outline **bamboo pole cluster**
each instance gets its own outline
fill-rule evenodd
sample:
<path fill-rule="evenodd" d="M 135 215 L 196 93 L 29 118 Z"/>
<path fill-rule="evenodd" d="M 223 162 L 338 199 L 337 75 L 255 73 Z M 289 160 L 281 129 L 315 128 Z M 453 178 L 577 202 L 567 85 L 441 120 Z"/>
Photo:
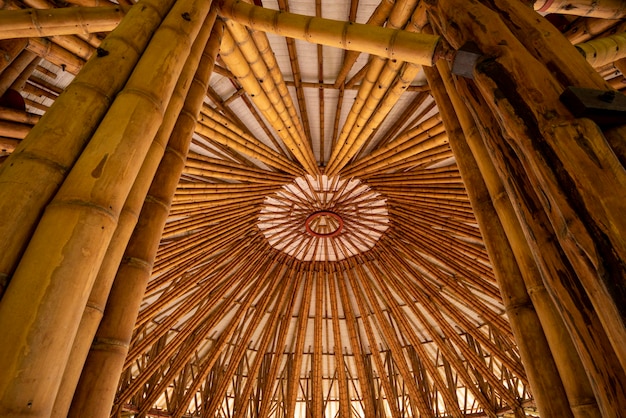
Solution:
<path fill-rule="evenodd" d="M 432 24 L 455 48 L 472 40 L 482 52 L 493 57 L 476 67 L 473 82 L 458 78 L 452 81 L 445 65 L 438 66 L 446 82 L 438 102 L 441 107 L 446 94 L 456 104 L 448 114 L 458 114 L 463 135 L 470 145 L 470 152 L 454 152 L 458 162 L 475 160 L 479 171 L 490 189 L 490 198 L 504 230 L 504 236 L 484 239 L 509 243 L 524 275 L 511 285 L 527 287 L 550 348 L 541 358 L 545 361 L 533 371 L 532 361 L 524 360 L 533 387 L 540 387 L 537 377 L 554 392 L 559 386 L 547 380 L 561 378 L 566 395 L 554 393 L 542 401 L 543 389 L 536 396 L 541 416 L 564 416 L 564 409 L 550 410 L 558 402 L 570 404 L 566 409 L 574 416 L 619 416 L 624 399 L 620 394 L 626 385 L 624 362 L 624 318 L 619 307 L 625 302 L 623 292 L 610 283 L 623 283 L 625 273 L 621 267 L 624 225 L 613 218 L 622 209 L 624 198 L 615 196 L 615 190 L 624 190 L 624 171 L 608 136 L 590 121 L 573 119 L 557 98 L 566 84 L 610 90 L 607 84 L 554 28 L 516 2 L 496 1 L 489 8 L 478 3 L 470 8 L 460 2 L 446 0 L 431 8 Z M 546 372 L 544 365 L 551 353 L 557 360 L 558 375 Z M 514 265 L 497 274 L 501 282 L 513 278 Z M 491 25 L 490 35 L 479 34 L 480 22 Z M 469 101 L 467 110 L 460 101 L 457 90 Z M 494 216 L 489 217 L 486 232 L 494 229 Z M 480 181 L 467 182 L 468 189 L 480 186 Z M 623 134 L 623 126 L 611 130 L 613 135 Z M 566 345 L 562 344 L 564 326 L 568 331 Z M 466 7 L 466 13 L 454 13 L 461 7 Z M 494 101 L 495 91 L 503 94 Z M 540 98 L 531 92 L 542 91 Z M 507 43 L 506 51 L 498 46 Z M 535 147 L 540 140 L 545 146 Z"/>
<path fill-rule="evenodd" d="M 2 330 L 14 342 L 3 346 L 2 398 L 0 408 L 4 413 L 21 411 L 49 416 L 52 412 L 63 373 L 69 359 L 71 343 L 79 328 L 79 322 L 106 251 L 118 227 L 128 228 L 119 224 L 122 207 L 134 184 L 149 183 L 153 176 L 148 167 L 143 179 L 137 180 L 142 162 L 155 167 L 163 153 L 163 140 L 151 154 L 151 144 L 163 119 L 192 44 L 198 35 L 210 7 L 210 3 L 177 2 L 168 15 L 169 3 L 152 4 L 147 1 L 126 19 L 103 45 L 106 52 L 117 60 L 127 54 L 128 63 L 117 82 L 108 74 L 102 78 L 105 61 L 95 62 L 75 80 L 76 92 L 81 93 L 81 83 L 89 87 L 103 82 L 105 88 L 94 91 L 93 95 L 126 83 L 112 104 L 101 100 L 103 118 L 90 127 L 84 140 L 89 140 L 85 150 L 70 148 L 76 140 L 63 129 L 68 147 L 62 150 L 75 155 L 60 157 L 77 159 L 65 178 L 60 177 L 61 187 L 44 213 L 27 245 L 0 306 L 2 312 L 15 312 L 18 306 L 27 307 L 17 319 L 8 314 L 2 314 Z M 54 109 L 72 109 L 75 114 L 84 103 L 73 95 L 60 105 L 58 100 Z M 13 163 L 2 167 L 15 167 L 22 156 L 22 171 L 33 159 L 22 149 L 9 157 Z M 23 141 L 34 150 L 46 144 L 35 135 Z M 114 395 L 118 377 L 113 370 L 107 390 Z M 37 125 L 45 132 L 56 122 L 49 117 Z M 100 413 L 107 416 L 112 399 L 99 407 Z M 191 131 L 187 122 L 183 143 L 190 143 Z M 196 93 L 194 101 L 197 110 L 204 95 Z M 27 306 L 22 302 L 25 294 L 36 302 Z M 71 298 L 74 303 L 60 307 L 63 298 Z M 33 280 L 38 281 L 40 291 L 33 295 Z M 4 180 L 10 179 L 11 171 L 3 170 Z M 129 44 L 126 38 L 131 36 L 138 45 Z M 210 68 L 204 72 L 205 80 L 211 72 Z M 39 261 L 35 263 L 28 261 L 35 256 Z M 200 40 L 198 52 L 205 48 Z M 20 321 L 27 321 L 32 326 L 24 326 Z M 187 72 L 194 74 L 192 63 Z M 139 21 L 146 23 L 137 30 Z M 195 121 L 194 115 L 191 119 L 191 130 Z M 163 132 L 163 138 L 169 137 L 169 132 Z M 90 342 L 92 336 L 81 336 Z M 145 45 L 145 54 L 138 58 Z M 183 92 L 190 85 L 180 87 Z M 62 322 L 64 327 L 53 327 Z M 156 236 L 161 236 L 157 227 Z"/>

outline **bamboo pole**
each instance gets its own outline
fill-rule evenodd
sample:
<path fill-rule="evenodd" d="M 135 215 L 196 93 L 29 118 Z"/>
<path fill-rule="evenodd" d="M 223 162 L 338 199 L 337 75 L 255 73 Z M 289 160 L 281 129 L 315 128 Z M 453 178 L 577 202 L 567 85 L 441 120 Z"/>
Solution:
<path fill-rule="evenodd" d="M 93 286 L 73 345 L 69 363 L 65 370 L 62 382 L 55 403 L 52 416 L 66 417 L 90 346 L 102 317 L 110 290 L 125 249 L 134 228 L 151 183 L 181 110 L 198 64 L 208 36 L 209 24 L 198 37 L 184 67 L 172 98 L 165 113 L 164 120 L 152 144 L 149 152 L 120 214 L 118 224 Z M 195 80 L 201 84 L 203 80 Z M 211 17 L 207 20 L 210 24 Z"/>
<path fill-rule="evenodd" d="M 28 67 L 37 57 L 35 54 L 27 50 L 23 50 L 0 75 L 0 96 L 4 95 L 5 93 Z"/>
<path fill-rule="evenodd" d="M 576 47 L 590 65 L 596 68 L 626 58 L 626 32 L 596 39 L 583 43 L 577 44 Z"/>
<path fill-rule="evenodd" d="M 47 60 L 73 75 L 77 75 L 81 70 L 85 64 L 85 61 L 49 40 L 45 38 L 30 38 L 26 49 Z"/>
<path fill-rule="evenodd" d="M 22 39 L 15 39 L 13 40 L 0 40 L 0 73 L 2 73 L 11 63 L 24 49 L 27 45 L 28 40 Z"/>
<path fill-rule="evenodd" d="M 495 221 L 497 214 L 490 201 L 488 191 L 480 172 L 463 135 L 462 124 L 454 115 L 459 115 L 452 102 L 445 100 L 446 88 L 440 74 L 427 70 L 426 73 L 446 125 L 460 170 L 464 180 L 492 262 L 507 311 L 533 391 L 541 415 L 548 417 L 572 416 L 566 394 L 544 333 L 527 291 L 520 271 L 501 222 Z M 467 113 L 460 113 L 467 118 Z"/>
<path fill-rule="evenodd" d="M 5 164 L 0 170 L 0 216 L 5 220 L 0 225 L 0 236 L 12 238 L 0 240 L 0 278 L 3 283 L 2 293 L 17 264 L 19 258 L 45 206 L 55 193 L 108 108 L 111 100 L 123 86 L 154 31 L 173 1 L 162 3 L 145 0 L 142 7 L 131 10 L 125 20 L 107 38 L 102 45 L 103 50 L 110 53 L 90 62 L 68 87 L 65 94 L 58 98 L 42 119 L 33 129 L 27 138 L 11 157 L 12 164 Z M 79 97 L 80 106 L 76 108 L 75 101 Z M 114 72 L 109 71 L 113 65 L 118 69 Z M 68 119 L 67 114 L 75 116 Z"/>
<path fill-rule="evenodd" d="M 324 45 L 363 52 L 391 59 L 429 66 L 437 59 L 441 46 L 438 37 L 361 24 L 342 22 L 275 11 L 251 5 L 239 0 L 225 0 L 220 5 L 219 13 L 223 16 L 234 20 L 253 29 Z"/>
<path fill-rule="evenodd" d="M 540 209 L 541 205 L 539 199 L 532 190 L 519 161 L 510 148 L 501 146 L 501 138 L 486 134 L 483 139 L 508 195 L 514 203 L 515 212 L 535 262 L 540 270 L 546 289 L 549 293 L 567 329 L 589 379 L 598 405 L 601 409 L 602 416 L 619 416 L 623 398 L 615 394 L 623 391 L 625 376 L 596 313 L 587 295 L 562 250 L 554 241 L 554 232 L 545 214 Z M 482 124 L 491 131 L 499 132 L 488 123 L 488 118 L 481 116 Z M 581 397 L 580 408 L 584 412 L 585 403 L 592 405 L 594 401 Z M 582 384 L 585 380 L 576 379 L 570 384 Z M 479 105 L 474 109 L 485 109 Z"/>
<path fill-rule="evenodd" d="M 0 39 L 43 37 L 57 35 L 73 35 L 81 33 L 85 34 L 103 32 L 109 32 L 116 28 L 129 9 L 123 6 L 107 6 L 103 7 L 71 7 L 51 9 L 34 9 L 0 10 Z"/>
<path fill-rule="evenodd" d="M 0 327 L 13 343 L 2 346 L 2 368 L 8 371 L 0 383 L 3 395 L 2 406 L 4 411 L 33 411 L 46 416 L 50 414 L 71 346 L 68 342 L 74 338 L 87 299 L 108 244 L 115 229 L 120 211 L 140 168 L 136 161 L 143 161 L 160 123 L 176 82 L 190 48 L 208 12 L 209 4 L 198 5 L 191 1 L 177 3 L 152 38 L 149 46 L 123 90 L 117 97 L 101 124 L 44 214 L 22 258 L 0 307 L 1 312 L 24 312 L 20 319 L 27 323 L 6 319 L 9 315 L 1 315 Z M 65 298 L 70 298 L 76 302 L 59 308 Z M 28 399 L 37 399 L 36 409 L 29 408 Z M 25 299 L 37 301 L 29 307 L 23 307 Z M 67 324 L 62 328 L 53 327 L 59 323 Z M 137 125 L 136 118 L 144 122 Z"/>
<path fill-rule="evenodd" d="M 569 113 L 557 100 L 562 88 L 551 76 L 552 64 L 549 69 L 534 59 L 509 31 L 504 21 L 495 25 L 500 18 L 488 9 L 472 4 L 471 15 L 480 16 L 493 27 L 500 26 L 495 39 L 506 40 L 508 45 L 505 51 L 498 47 L 494 37 L 484 37 L 472 30 L 475 21 L 464 20 L 462 16 L 450 16 L 447 11 L 459 6 L 444 0 L 448 6 L 437 9 L 445 21 L 455 20 L 461 29 L 483 47 L 488 49 L 498 58 L 486 61 L 477 70 L 475 79 L 493 112 L 504 122 L 510 145 L 525 155 L 524 164 L 527 175 L 534 187 L 542 190 L 542 205 L 554 227 L 559 244 L 576 270 L 600 317 L 623 368 L 626 364 L 626 335 L 625 316 L 622 308 L 626 295 L 623 288 L 614 285 L 622 282 L 625 275 L 621 260 L 626 258 L 626 242 L 623 235 L 626 226 L 623 219 L 617 219 L 617 213 L 621 213 L 626 197 L 621 196 L 626 180 L 626 173 L 597 126 L 587 119 L 571 120 Z M 561 57 L 564 64 L 559 71 L 581 71 L 587 74 L 588 66 L 580 56 L 572 55 L 568 51 Z M 503 87 L 512 83 L 527 86 L 517 91 L 507 89 L 507 98 L 494 103 L 490 97 L 498 86 Z M 546 40 L 532 49 L 532 53 L 545 53 L 547 49 L 551 56 L 560 56 Z M 588 86 L 597 82 L 597 77 L 580 75 L 580 84 Z M 533 128 L 533 137 L 542 137 L 544 146 L 536 148 L 536 140 L 530 139 L 529 126 Z M 463 40 L 448 31 L 452 44 Z M 517 105 L 525 107 L 528 117 L 521 117 Z M 529 26 L 530 16 L 522 18 L 524 26 Z M 543 92 L 539 103 L 533 91 Z M 572 147 L 571 138 L 582 138 Z M 510 2 L 501 7 L 506 10 L 506 5 L 514 7 L 516 2 Z M 532 65 L 536 69 L 532 73 L 527 70 Z M 607 84 L 600 79 L 600 86 Z"/>
<path fill-rule="evenodd" d="M 39 122 L 41 117 L 38 115 L 19 110 L 2 107 L 0 107 L 0 120 L 15 122 L 32 126 Z"/>
<path fill-rule="evenodd" d="M 218 25 L 205 49 L 204 45 L 209 36 L 209 28 L 213 26 L 215 16 L 212 12 L 207 18 L 195 44 L 193 53 L 198 54 L 205 51 L 184 104 L 172 132 L 169 142 L 151 185 L 136 226 L 125 252 L 124 259 L 127 260 L 120 265 L 107 304 L 104 315 L 97 332 L 92 349 L 82 373 L 80 382 L 68 416 L 81 416 L 84 410 L 93 410 L 97 404 L 101 406 L 99 416 L 106 417 L 110 411 L 109 406 L 113 403 L 118 377 L 121 371 L 131 337 L 132 330 L 147 281 L 171 201 L 183 166 L 197 117 L 213 66 L 221 35 Z M 108 370 L 106 377 L 101 374 L 101 370 Z M 191 62 L 190 71 L 198 65 Z"/>
<path fill-rule="evenodd" d="M 593 392 L 579 356 L 544 285 L 528 244 L 525 239 L 514 209 L 488 153 L 467 109 L 456 92 L 461 89 L 457 86 L 452 86 L 449 71 L 444 67 L 441 71 L 444 83 L 465 132 L 467 132 L 468 145 L 482 174 L 496 210 L 520 267 L 521 274 L 538 315 L 563 383 L 573 415 L 577 417 L 586 417 L 601 416 L 594 398 Z"/>
<path fill-rule="evenodd" d="M 303 140 L 295 131 L 295 126 L 285 125 L 285 121 L 287 117 L 284 107 L 275 108 L 253 73 L 251 68 L 230 34 L 226 32 L 220 51 L 220 56 L 242 85 L 259 110 L 269 122 L 288 148 L 296 157 L 305 170 L 310 174 L 314 176 L 317 171 L 317 166 L 310 147 Z"/>

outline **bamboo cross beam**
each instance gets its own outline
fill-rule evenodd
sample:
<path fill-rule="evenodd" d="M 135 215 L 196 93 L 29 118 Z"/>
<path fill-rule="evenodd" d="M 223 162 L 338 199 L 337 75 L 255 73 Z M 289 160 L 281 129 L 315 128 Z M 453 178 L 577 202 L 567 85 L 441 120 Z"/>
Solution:
<path fill-rule="evenodd" d="M 612 63 L 621 59 L 626 58 L 626 32 L 596 39 L 576 45 L 578 50 L 592 67 L 597 68 Z"/>
<path fill-rule="evenodd" d="M 0 39 L 5 39 L 39 37 L 44 37 L 56 35 L 64 35 L 85 34 L 103 32 L 109 32 L 116 28 L 129 9 L 128 6 L 115 5 L 102 7 L 73 7 L 50 9 L 36 9 L 0 10 Z"/>
<path fill-rule="evenodd" d="M 387 58 L 421 65 L 432 66 L 437 59 L 445 55 L 444 47 L 438 36 L 407 32 L 407 31 L 349 22 L 344 22 L 277 11 L 251 5 L 240 0 L 221 0 L 219 4 L 219 13 L 222 17 L 231 19 L 252 29 L 266 32 L 328 46 L 367 53 Z"/>

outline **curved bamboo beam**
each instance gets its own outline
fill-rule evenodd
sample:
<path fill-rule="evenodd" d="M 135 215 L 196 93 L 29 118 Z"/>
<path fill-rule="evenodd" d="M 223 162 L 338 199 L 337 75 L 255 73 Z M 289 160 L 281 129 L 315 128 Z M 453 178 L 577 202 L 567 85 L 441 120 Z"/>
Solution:
<path fill-rule="evenodd" d="M 431 66 L 443 52 L 439 37 L 355 23 L 342 22 L 276 11 L 251 5 L 239 0 L 225 0 L 219 3 L 219 12 L 221 16 L 232 19 L 253 29 L 324 45 L 363 52 L 400 61 L 411 62 L 415 64 Z"/>
<path fill-rule="evenodd" d="M 34 9 L 0 10 L 0 39 L 43 37 L 58 35 L 66 35 L 85 34 L 103 32 L 109 32 L 115 29 L 130 8 L 126 6 L 118 6 L 92 7 L 72 7 L 48 9 Z"/>

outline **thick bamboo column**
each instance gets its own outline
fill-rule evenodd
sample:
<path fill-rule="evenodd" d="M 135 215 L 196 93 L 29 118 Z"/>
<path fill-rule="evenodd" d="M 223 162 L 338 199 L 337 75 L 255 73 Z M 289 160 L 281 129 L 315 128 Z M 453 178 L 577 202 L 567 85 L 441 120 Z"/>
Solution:
<path fill-rule="evenodd" d="M 590 298 L 622 366 L 626 370 L 626 312 L 625 268 L 626 252 L 626 218 L 620 215 L 626 210 L 626 173 L 598 127 L 587 119 L 574 120 L 558 99 L 562 90 L 559 79 L 565 78 L 568 82 L 587 87 L 609 89 L 579 54 L 574 54 L 558 33 L 550 32 L 523 44 L 508 28 L 517 31 L 523 28 L 534 33 L 542 20 L 533 12 L 511 0 L 496 0 L 492 10 L 476 2 L 469 4 L 455 0 L 438 0 L 435 15 L 442 32 L 455 48 L 470 40 L 476 43 L 485 55 L 493 58 L 483 60 L 474 71 L 476 83 L 492 111 L 503 124 L 506 140 L 521 158 L 527 178 L 539 193 L 543 209 L 556 232 L 555 236 Z M 489 25 L 492 30 L 487 34 L 480 31 L 481 25 Z M 558 79 L 553 76 L 554 71 L 560 75 Z"/>
<path fill-rule="evenodd" d="M 34 9 L 0 10 L 0 39 L 5 39 L 52 36 L 57 35 L 67 35 L 109 32 L 116 28 L 129 8 L 122 6 L 108 6 L 104 7 L 71 7 L 52 9 Z"/>
<path fill-rule="evenodd" d="M 209 10 L 210 4 L 190 0 L 176 3 L 155 34 L 125 87 L 116 98 L 106 116 L 52 202 L 48 206 L 22 258 L 0 307 L 0 328 L 11 343 L 1 345 L 0 366 L 5 372 L 0 383 L 1 413 L 28 413 L 34 416 L 49 416 L 76 331 L 92 285 L 116 226 L 119 214 L 159 126 L 179 75 L 193 42 Z"/>
<path fill-rule="evenodd" d="M 138 311 L 145 289 L 174 192 L 184 165 L 184 161 L 220 43 L 222 26 L 217 24 L 206 49 L 169 143 L 145 202 L 136 227 L 130 240 L 107 303 L 104 316 L 96 335 L 69 412 L 69 417 L 81 417 L 86 410 L 92 411 L 93 416 L 107 417 L 110 412 L 118 382 L 124 363 Z"/>
<path fill-rule="evenodd" d="M 516 216 L 514 209 L 488 153 L 484 146 L 479 132 L 468 109 L 462 101 L 446 64 L 440 61 L 437 65 L 448 95 L 454 107 L 467 142 L 466 146 L 471 153 L 476 165 L 481 173 L 503 228 L 519 266 L 521 275 L 540 321 L 567 395 L 572 414 L 578 418 L 599 417 L 600 413 L 590 384 L 579 356 L 543 283 L 540 273 Z M 457 155 L 457 161 L 461 158 L 471 158 L 467 151 Z M 483 129 L 483 135 L 491 132 Z M 476 109 L 478 105 L 473 105 L 471 109 Z M 467 96 L 470 92 L 464 91 Z"/>
<path fill-rule="evenodd" d="M 174 126 L 178 118 L 198 65 L 216 14 L 212 12 L 195 42 L 191 53 L 186 62 L 172 98 L 165 113 L 164 119 L 135 182 L 121 212 L 117 227 L 95 281 L 84 312 L 72 349 L 55 404 L 52 416 L 61 418 L 66 416 L 87 355 L 102 316 L 110 290 L 125 249 L 136 223 L 150 185 L 163 155 Z"/>
<path fill-rule="evenodd" d="M 624 408 L 624 398 L 621 394 L 626 386 L 626 377 L 611 347 L 601 323 L 571 265 L 554 239 L 554 231 L 541 207 L 540 201 L 526 177 L 519 161 L 511 148 L 503 144 L 499 127 L 493 115 L 485 114 L 487 108 L 484 102 L 475 102 L 474 97 L 480 97 L 475 86 L 471 88 L 468 84 L 462 91 L 469 91 L 464 97 L 470 97 L 470 107 L 480 116 L 476 122 L 481 124 L 485 145 L 513 206 L 518 221 L 521 227 L 534 261 L 539 269 L 546 287 L 565 325 L 589 380 L 599 408 L 603 417 L 618 417 Z M 579 377 L 570 378 L 568 396 L 573 407 L 585 414 L 585 404 L 590 405 L 593 412 L 593 404 L 587 398 L 587 390 Z M 567 371 L 576 365 L 571 362 L 565 371 L 560 367 L 563 380 L 567 379 Z M 556 355 L 563 355 L 564 345 L 559 341 L 559 350 L 552 350 Z M 566 362 L 566 357 L 558 360 Z M 536 285 L 533 290 L 540 290 Z M 568 372 L 574 374 L 574 370 Z"/>
<path fill-rule="evenodd" d="M 453 106 L 448 97 L 443 81 L 435 69 L 425 68 L 425 73 L 441 114 L 462 176 L 490 258 L 498 283 L 508 317 L 512 327 L 531 386 L 536 403 L 542 417 L 572 417 L 566 394 L 540 323 L 524 284 L 520 271 L 503 228 L 491 203 L 488 191 L 477 165 L 465 141 L 462 129 Z"/>
<path fill-rule="evenodd" d="M 437 36 L 414 33 L 400 30 L 355 23 L 343 22 L 276 11 L 252 5 L 240 0 L 223 0 L 220 4 L 219 15 L 232 19 L 237 22 L 253 29 L 319 44 L 350 50 L 364 52 L 383 57 L 423 65 L 431 66 L 443 51 L 442 46 Z"/>
<path fill-rule="evenodd" d="M 5 288 L 45 206 L 55 194 L 116 95 L 125 83 L 156 28 L 173 3 L 173 0 L 164 1 L 144 0 L 139 8 L 133 8 L 118 28 L 111 33 L 101 45 L 102 50 L 106 52 L 90 61 L 30 133 L 11 156 L 8 163 L 0 166 L 0 217 L 4 220 L 0 225 L 0 293 L 4 293 Z"/>

